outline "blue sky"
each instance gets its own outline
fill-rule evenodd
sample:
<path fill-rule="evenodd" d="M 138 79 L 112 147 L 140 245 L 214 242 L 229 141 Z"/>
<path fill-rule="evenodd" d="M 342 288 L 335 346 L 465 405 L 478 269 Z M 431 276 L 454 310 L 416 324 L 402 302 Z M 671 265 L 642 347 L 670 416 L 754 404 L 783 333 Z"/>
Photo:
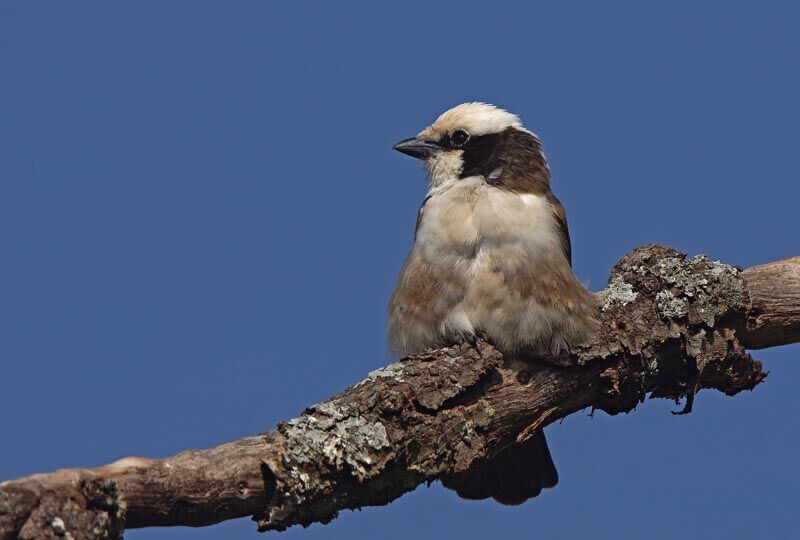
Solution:
<path fill-rule="evenodd" d="M 67 466 L 94 466 L 128 455 L 163 456 L 264 431 L 385 364 L 385 305 L 411 241 L 417 208 L 426 191 L 420 164 L 391 150 L 392 143 L 416 133 L 445 109 L 465 100 L 484 100 L 509 108 L 540 135 L 553 170 L 554 188 L 569 213 L 576 273 L 595 290 L 603 287 L 613 262 L 636 246 L 655 241 L 746 267 L 800 253 L 798 197 L 800 7 L 788 2 L 528 2 L 408 2 L 389 3 L 147 2 L 6 2 L 0 10 L 0 480 Z M 576 414 L 547 430 L 562 481 L 557 488 L 519 508 L 463 501 L 438 486 L 422 487 L 387 507 L 345 513 L 330 525 L 288 530 L 286 538 L 475 538 L 537 535 L 542 538 L 739 538 L 796 536 L 800 441 L 795 381 L 800 379 L 797 345 L 757 352 L 772 373 L 762 386 L 733 398 L 702 392 L 691 416 L 671 416 L 672 402 L 650 401 L 628 416 Z M 157 529 L 127 532 L 127 539 L 257 538 L 253 523 L 244 519 L 204 529 Z"/>

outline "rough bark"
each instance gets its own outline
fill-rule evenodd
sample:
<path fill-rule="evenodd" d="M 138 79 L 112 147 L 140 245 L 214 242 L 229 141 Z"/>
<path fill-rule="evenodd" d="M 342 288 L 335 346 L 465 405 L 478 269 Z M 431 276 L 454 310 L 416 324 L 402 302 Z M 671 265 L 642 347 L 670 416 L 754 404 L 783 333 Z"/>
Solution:
<path fill-rule="evenodd" d="M 309 407 L 300 417 L 280 424 L 276 430 L 202 451 L 190 451 L 164 459 L 127 458 L 97 469 L 72 469 L 0 483 L 0 538 L 121 538 L 124 528 L 169 525 L 204 525 L 251 514 L 262 530 L 281 530 L 292 525 L 331 521 L 339 510 L 387 503 L 421 483 L 459 473 L 552 422 L 588 406 L 612 414 L 630 410 L 648 396 L 687 400 L 683 412 L 689 412 L 695 392 L 711 387 L 730 395 L 752 388 L 765 377 L 761 364 L 750 357 L 745 348 L 760 348 L 800 341 L 800 256 L 742 271 L 701 256 L 689 259 L 675 250 L 655 245 L 639 248 L 616 263 L 606 289 L 598 294 L 603 328 L 590 342 L 561 358 L 504 357 L 488 343 L 464 344 L 416 355 L 369 374 L 367 378 L 327 401 Z"/>

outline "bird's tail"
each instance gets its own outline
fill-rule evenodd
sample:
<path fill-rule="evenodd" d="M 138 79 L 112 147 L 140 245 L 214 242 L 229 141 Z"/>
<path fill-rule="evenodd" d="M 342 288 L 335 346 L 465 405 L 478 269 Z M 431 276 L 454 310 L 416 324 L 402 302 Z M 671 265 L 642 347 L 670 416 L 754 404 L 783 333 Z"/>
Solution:
<path fill-rule="evenodd" d="M 544 432 L 540 430 L 524 442 L 510 445 L 491 459 L 477 461 L 467 471 L 442 478 L 442 484 L 466 499 L 485 499 L 491 497 L 502 504 L 509 505 L 518 505 L 539 494 L 542 489 L 555 486 L 558 481 L 558 474 L 549 451 Z"/>

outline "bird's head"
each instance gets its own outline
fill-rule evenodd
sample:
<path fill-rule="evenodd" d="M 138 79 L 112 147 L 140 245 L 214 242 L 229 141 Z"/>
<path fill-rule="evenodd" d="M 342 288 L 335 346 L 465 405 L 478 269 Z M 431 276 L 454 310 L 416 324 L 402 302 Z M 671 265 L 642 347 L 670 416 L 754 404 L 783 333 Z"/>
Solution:
<path fill-rule="evenodd" d="M 430 182 L 432 187 L 445 183 L 480 175 L 490 184 L 504 186 L 515 191 L 522 186 L 526 192 L 549 189 L 549 172 L 538 138 L 523 126 L 518 116 L 487 103 L 472 102 L 459 105 L 447 111 L 415 137 L 401 141 L 394 146 L 395 150 L 424 161 L 428 168 Z"/>

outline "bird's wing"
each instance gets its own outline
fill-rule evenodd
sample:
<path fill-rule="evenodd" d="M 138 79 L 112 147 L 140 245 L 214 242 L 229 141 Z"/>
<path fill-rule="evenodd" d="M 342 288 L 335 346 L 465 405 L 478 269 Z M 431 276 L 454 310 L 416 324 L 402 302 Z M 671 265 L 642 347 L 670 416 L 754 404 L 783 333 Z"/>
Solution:
<path fill-rule="evenodd" d="M 431 197 L 429 194 L 423 201 L 420 206 L 417 217 L 416 222 L 414 238 L 416 240 L 417 233 L 420 227 L 423 217 L 424 209 L 425 205 Z"/>
<path fill-rule="evenodd" d="M 550 192 L 547 196 L 548 201 L 552 208 L 561 241 L 561 247 L 566 258 L 570 265 L 572 265 L 571 252 L 571 244 L 567 221 L 566 213 L 562 205 L 555 195 Z"/>

